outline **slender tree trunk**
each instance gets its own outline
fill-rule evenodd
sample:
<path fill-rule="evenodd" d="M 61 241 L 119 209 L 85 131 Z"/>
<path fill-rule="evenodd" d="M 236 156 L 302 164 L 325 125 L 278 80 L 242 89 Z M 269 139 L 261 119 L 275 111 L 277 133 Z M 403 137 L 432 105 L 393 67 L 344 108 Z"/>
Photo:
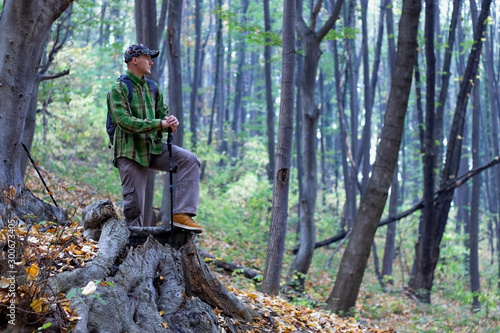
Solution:
<path fill-rule="evenodd" d="M 425 49 L 427 69 L 426 74 L 427 79 L 426 90 L 425 132 L 424 133 L 424 155 L 423 159 L 424 165 L 424 204 L 423 217 L 420 222 L 421 224 L 419 228 L 421 232 L 419 236 L 420 240 L 423 244 L 430 244 L 432 235 L 431 232 L 427 230 L 430 226 L 424 222 L 434 220 L 435 210 L 433 209 L 435 188 L 436 144 L 434 139 L 435 109 L 435 64 L 434 41 L 434 0 L 427 0 L 425 8 Z M 431 247 L 421 246 L 417 248 L 421 251 L 420 256 L 430 262 L 431 254 Z M 426 289 L 417 292 L 422 292 L 419 298 L 430 301 L 430 294 L 426 294 Z M 429 275 L 429 279 L 434 277 Z"/>
<path fill-rule="evenodd" d="M 266 43 L 264 49 L 265 75 L 266 90 L 267 122 L 267 140 L 268 142 L 267 147 L 269 158 L 268 177 L 271 182 L 274 180 L 275 158 L 275 134 L 274 125 L 275 121 L 274 110 L 274 103 L 272 94 L 271 65 L 271 50 L 270 39 L 266 37 Z M 269 0 L 263 0 L 264 14 L 264 24 L 266 33 L 271 33 L 271 22 L 269 6 Z"/>
<path fill-rule="evenodd" d="M 383 21 L 386 10 L 385 1 L 387 0 L 381 0 L 379 20 L 373 67 L 371 74 L 371 80 L 370 82 L 369 69 L 368 34 L 367 21 L 367 17 L 368 0 L 361 0 L 362 9 L 363 39 L 362 43 L 363 57 L 363 71 L 365 90 L 365 95 L 364 99 L 365 103 L 365 124 L 363 127 L 363 133 L 359 152 L 362 154 L 363 161 L 362 168 L 362 188 L 364 193 L 368 182 L 370 169 L 371 169 L 370 152 L 371 146 L 370 142 L 372 134 L 371 132 L 373 107 L 376 87 L 378 79 L 378 73 L 380 62 L 380 57 L 382 45 L 384 26 Z"/>
<path fill-rule="evenodd" d="M 217 14 L 217 29 L 216 33 L 215 56 L 215 76 L 213 85 L 214 87 L 214 91 L 211 106 L 211 111 L 209 123 L 209 127 L 207 143 L 209 146 L 212 144 L 213 138 L 214 120 L 217 106 L 221 104 L 218 104 L 220 92 L 221 85 L 219 81 L 221 81 L 222 70 L 221 69 L 223 60 L 222 31 L 223 25 L 221 16 Z M 206 161 L 202 162 L 200 178 L 203 179 L 206 166 Z M 218 0 L 218 6 L 220 7 L 223 1 Z M 223 112 L 222 111 L 219 107 L 219 112 Z"/>
<path fill-rule="evenodd" d="M 384 251 L 382 275 L 389 278 L 388 282 L 392 283 L 392 268 L 395 252 L 395 240 L 397 225 L 396 223 L 392 223 L 387 226 L 386 239 Z M 391 7 L 386 9 L 387 13 L 386 18 L 388 45 L 388 61 L 390 72 L 390 77 L 394 76 L 394 66 L 396 54 L 396 50 L 394 38 L 394 26 L 393 9 Z M 391 196 L 389 206 L 389 216 L 395 216 L 397 212 L 399 188 L 398 173 L 398 166 L 396 165 L 391 184 Z M 388 4 L 390 0 L 385 0 Z"/>
<path fill-rule="evenodd" d="M 218 150 L 221 155 L 227 152 L 227 144 L 225 136 L 225 123 L 227 114 L 225 104 L 225 88 L 224 83 L 229 84 L 230 80 L 226 78 L 226 80 L 223 79 L 219 81 L 218 93 L 216 97 L 217 117 L 217 126 Z M 217 38 L 217 61 L 221 63 L 216 64 L 219 72 L 220 70 L 220 77 L 224 79 L 224 39 L 222 38 L 223 28 L 223 22 L 224 21 L 220 20 Z M 222 11 L 222 0 L 218 0 L 218 6 Z M 228 49 L 232 48 L 230 39 L 228 42 Z M 223 159 L 221 157 L 219 164 L 223 163 Z M 229 50 L 228 55 L 232 53 Z M 230 63 L 228 61 L 228 66 Z"/>
<path fill-rule="evenodd" d="M 425 220 L 421 236 L 416 248 L 416 272 L 409 283 L 409 287 L 420 298 L 424 301 L 430 302 L 430 293 L 432 289 L 435 268 L 439 259 L 440 245 L 445 229 L 454 192 L 454 188 L 441 191 L 432 206 L 426 206 L 426 210 L 434 207 L 435 214 L 432 220 Z M 484 24 L 490 10 L 491 0 L 483 0 L 477 26 L 474 32 L 474 47 L 470 53 L 463 81 L 461 82 L 451 129 L 448 141 L 445 164 L 442 173 L 441 188 L 444 188 L 457 177 L 461 154 L 466 111 L 468 99 L 474 80 L 475 81 L 481 53 L 483 33 L 486 25 Z"/>
<path fill-rule="evenodd" d="M 377 227 L 384 208 L 397 161 L 404 125 L 404 120 L 406 113 L 411 86 L 413 69 L 416 55 L 418 26 L 421 4 L 419 0 L 404 0 L 399 29 L 398 49 L 395 64 L 395 68 L 380 141 L 377 151 L 377 155 L 367 189 L 361 201 L 350 239 L 341 261 L 334 287 L 327 301 L 327 309 L 331 310 L 338 314 L 346 315 L 352 312 L 355 304 Z"/>
<path fill-rule="evenodd" d="M 262 285 L 262 292 L 277 295 L 279 292 L 283 258 L 288 212 L 288 200 L 293 133 L 295 58 L 295 15 L 296 11 L 295 0 L 285 0 L 283 7 L 283 39 L 281 99 L 279 125 L 275 178 L 273 180 L 273 200 L 271 216 L 271 224 L 269 242 L 267 253 L 266 264 Z"/>
<path fill-rule="evenodd" d="M 169 106 L 171 114 L 175 115 L 178 119 L 180 124 L 175 134 L 175 145 L 183 147 L 184 125 L 182 96 L 181 53 L 180 42 L 182 15 L 183 0 L 170 0 L 168 11 L 167 36 L 168 48 L 168 74 L 169 72 L 168 84 Z"/>
<path fill-rule="evenodd" d="M 297 92 L 296 96 L 295 107 L 296 112 L 295 121 L 295 139 L 296 155 L 297 159 L 296 163 L 297 171 L 298 195 L 298 210 L 297 215 L 299 222 L 297 225 L 296 240 L 298 243 L 300 236 L 300 215 L 301 217 L 300 202 L 302 201 L 303 193 L 303 164 L 301 163 L 302 157 L 302 110 L 300 106 L 302 101 L 301 97 L 300 84 L 302 79 L 304 63 L 304 58 L 300 55 L 296 55 L 296 62 L 297 66 L 295 82 L 295 88 Z M 300 39 L 296 40 L 297 49 L 301 49 L 302 45 Z"/>
<path fill-rule="evenodd" d="M 141 43 L 152 49 L 158 49 L 158 44 L 156 20 L 156 0 L 135 0 L 136 31 L 137 43 Z M 146 227 L 155 225 L 156 221 L 154 215 L 153 206 L 156 171 L 152 170 L 149 170 L 147 175 L 144 208 L 144 218 L 143 225 Z M 150 78 L 158 82 L 158 66 L 152 66 Z"/>
<path fill-rule="evenodd" d="M 238 63 L 236 74 L 236 82 L 234 88 L 234 101 L 232 129 L 234 137 L 231 155 L 235 158 L 237 157 L 240 144 L 239 134 L 242 130 L 243 116 L 242 100 L 245 92 L 244 81 L 245 72 L 243 68 L 246 61 L 246 41 L 245 43 L 246 34 L 243 34 L 237 41 L 236 48 Z M 248 9 L 249 1 L 247 0 L 243 0 L 242 5 L 242 12 L 243 17 L 241 23 L 243 26 L 246 22 L 246 14 Z"/>
<path fill-rule="evenodd" d="M 194 71 L 192 85 L 192 89 L 190 99 L 190 120 L 191 140 L 192 148 L 195 152 L 197 144 L 197 135 L 198 113 L 198 89 L 200 84 L 201 70 L 201 21 L 202 19 L 201 14 L 201 10 L 202 0 L 195 0 L 195 11 L 194 15 L 195 23 L 195 29 L 196 37 L 194 55 Z"/>
<path fill-rule="evenodd" d="M 444 112 L 448 95 L 449 80 L 451 72 L 451 62 L 454 48 L 456 29 L 461 9 L 461 0 L 453 0 L 453 8 L 448 37 L 447 44 L 448 48 L 445 48 L 445 54 L 443 66 L 441 73 L 441 78 L 440 82 L 441 84 L 436 111 L 434 130 L 434 137 L 437 142 L 443 142 L 443 124 Z M 441 144 L 436 147 L 436 156 L 438 162 L 442 160 L 443 149 Z M 438 167 L 440 167 L 441 163 L 437 163 Z"/>
<path fill-rule="evenodd" d="M 387 225 L 385 245 L 384 249 L 383 264 L 382 274 L 386 281 L 392 284 L 393 282 L 392 275 L 393 277 L 393 264 L 395 253 L 395 243 L 397 223 L 391 223 Z M 397 215 L 399 189 L 398 174 L 398 167 L 396 164 L 395 170 L 392 181 L 389 208 L 389 218 Z"/>
<path fill-rule="evenodd" d="M 469 245 L 470 256 L 469 265 L 469 271 L 471 287 L 471 291 L 473 294 L 473 299 L 472 308 L 476 311 L 481 308 L 481 304 L 479 300 L 480 285 L 479 266 L 479 251 L 478 247 L 479 229 L 479 220 L 481 177 L 480 173 L 473 178 L 472 183 L 471 216 L 470 224 Z M 481 165 L 479 148 L 480 150 L 480 127 L 481 109 L 479 92 L 480 82 L 477 82 L 473 89 L 473 103 L 472 148 L 473 168 L 477 168 Z"/>
<path fill-rule="evenodd" d="M 300 245 L 299 250 L 291 267 L 288 277 L 289 282 L 293 281 L 299 283 L 295 287 L 300 290 L 304 285 L 304 278 L 307 273 L 311 263 L 314 250 L 315 236 L 315 230 L 314 215 L 317 191 L 316 133 L 319 116 L 319 111 L 315 102 L 315 82 L 319 59 L 321 53 L 319 47 L 320 43 L 337 20 L 343 0 L 339 0 L 329 18 L 322 28 L 315 32 L 316 17 L 309 28 L 302 17 L 302 0 L 297 0 L 297 16 L 296 29 L 301 36 L 305 52 L 304 71 L 300 86 L 301 92 L 302 124 L 303 128 L 302 143 L 303 153 L 302 160 L 304 171 L 303 196 L 300 203 L 301 214 L 300 219 Z"/>
<path fill-rule="evenodd" d="M 349 196 L 346 197 L 346 204 L 348 211 L 352 213 L 352 219 L 349 221 L 354 221 L 355 213 L 357 209 L 357 198 L 356 198 L 359 168 L 356 159 L 358 148 L 358 123 L 359 105 L 358 86 L 358 64 L 355 44 L 353 39 L 348 39 L 345 41 L 346 57 L 346 84 L 346 90 L 349 95 L 349 101 L 350 113 L 349 118 L 350 132 L 348 126 L 345 127 L 350 134 L 350 145 L 348 145 L 349 173 L 349 179 L 347 180 L 349 188 Z M 355 11 L 355 0 L 346 3 L 344 7 L 346 25 L 350 28 L 354 29 Z M 346 112 L 343 117 L 347 117 Z M 348 226 L 351 228 L 352 224 Z"/>
<path fill-rule="evenodd" d="M 470 286 L 473 297 L 472 307 L 473 311 L 477 311 L 481 309 L 481 304 L 479 300 L 480 285 L 479 266 L 478 240 L 479 236 L 479 214 L 481 179 L 481 175 L 476 175 L 473 179 L 472 189 L 471 206 L 470 232 L 469 237 L 469 264 Z M 472 90 L 473 95 L 472 106 L 472 159 L 473 169 L 481 165 L 479 149 L 480 149 L 480 128 L 481 114 L 480 89 L 480 82 L 478 79 Z M 475 0 L 470 0 L 471 6 L 471 14 L 473 26 L 477 26 L 477 8 Z"/>
<path fill-rule="evenodd" d="M 344 113 L 345 101 L 344 94 L 345 88 L 341 86 L 341 75 L 339 61 L 339 57 L 337 49 L 337 41 L 332 41 L 333 56 L 334 62 L 335 84 L 335 89 L 337 100 L 337 106 L 339 117 L 339 138 L 341 154 L 341 163 L 343 172 L 344 184 L 344 188 L 346 196 L 346 202 L 351 202 L 355 201 L 355 188 L 351 181 L 353 178 L 349 175 L 353 172 L 352 167 L 348 163 L 347 129 L 347 127 Z M 351 206 L 346 203 L 344 207 L 344 212 L 342 215 L 341 225 L 344 229 L 345 226 L 350 229 L 354 220 L 355 212 L 351 210 Z"/>
<path fill-rule="evenodd" d="M 499 87 L 497 77 L 495 76 L 494 57 L 494 53 L 495 33 L 493 28 L 491 28 L 485 42 L 485 48 L 486 48 L 484 65 L 486 69 L 486 74 L 487 78 L 491 109 L 492 110 L 491 117 L 492 134 L 490 138 L 492 143 L 492 149 L 494 156 L 500 155 L 499 119 L 500 113 L 500 104 Z M 499 216 L 500 208 L 500 168 L 496 168 L 490 171 L 492 181 L 491 184 L 490 198 L 489 208 L 494 224 L 496 240 L 496 250 L 498 269 L 498 277 L 497 292 L 500 292 L 500 220 Z M 496 306 L 500 309 L 499 305 Z"/>

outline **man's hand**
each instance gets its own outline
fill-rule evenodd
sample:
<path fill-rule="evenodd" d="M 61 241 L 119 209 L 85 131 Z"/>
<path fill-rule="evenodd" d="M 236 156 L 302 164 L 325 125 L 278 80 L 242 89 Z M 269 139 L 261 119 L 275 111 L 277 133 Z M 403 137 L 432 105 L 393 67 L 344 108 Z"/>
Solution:
<path fill-rule="evenodd" d="M 172 130 L 172 132 L 176 132 L 179 122 L 177 118 L 175 116 L 171 115 L 169 116 L 164 118 L 164 120 L 162 120 L 162 127 L 164 128 L 168 128 L 169 126 Z"/>

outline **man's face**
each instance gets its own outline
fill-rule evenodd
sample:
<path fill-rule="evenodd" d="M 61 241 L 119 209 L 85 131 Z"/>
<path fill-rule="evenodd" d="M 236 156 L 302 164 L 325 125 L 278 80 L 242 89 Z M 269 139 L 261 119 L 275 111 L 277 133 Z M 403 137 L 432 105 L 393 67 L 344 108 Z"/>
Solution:
<path fill-rule="evenodd" d="M 142 55 L 136 58 L 131 58 L 134 63 L 137 72 L 136 74 L 142 75 L 151 74 L 151 68 L 154 63 L 153 62 L 150 55 Z"/>

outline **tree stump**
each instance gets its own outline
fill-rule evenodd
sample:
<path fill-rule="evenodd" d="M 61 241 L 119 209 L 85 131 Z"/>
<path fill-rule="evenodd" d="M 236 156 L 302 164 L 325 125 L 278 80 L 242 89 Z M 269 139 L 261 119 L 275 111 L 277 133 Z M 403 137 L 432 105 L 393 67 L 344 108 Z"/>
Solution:
<path fill-rule="evenodd" d="M 174 246 L 170 245 L 171 234 L 168 226 L 141 228 L 126 227 L 124 221 L 116 218 L 111 202 L 107 200 L 98 202 L 84 210 L 83 225 L 87 227 L 84 233 L 97 240 L 99 248 L 97 256 L 84 267 L 52 276 L 49 284 L 56 293 L 67 293 L 73 288 L 83 288 L 91 281 L 98 281 L 97 287 L 93 293 L 72 298 L 72 304 L 81 318 L 75 327 L 74 332 L 127 332 L 131 333 L 156 332 L 201 332 L 206 333 L 219 332 L 217 324 L 218 319 L 214 309 L 218 308 L 225 315 L 243 323 L 251 321 L 258 316 L 249 306 L 241 301 L 225 287 L 210 271 L 201 258 L 194 244 L 195 234 L 174 228 Z M 233 332 L 242 331 L 234 326 Z"/>

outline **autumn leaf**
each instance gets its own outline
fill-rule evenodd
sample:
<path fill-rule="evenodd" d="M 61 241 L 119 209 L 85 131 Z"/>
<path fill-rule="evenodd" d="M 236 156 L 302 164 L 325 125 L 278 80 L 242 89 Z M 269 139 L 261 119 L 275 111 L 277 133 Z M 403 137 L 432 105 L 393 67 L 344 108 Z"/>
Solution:
<path fill-rule="evenodd" d="M 35 311 L 37 313 L 41 313 L 43 308 L 43 304 L 44 302 L 43 298 L 38 298 L 40 299 L 35 299 L 30 305 L 34 312 Z"/>
<path fill-rule="evenodd" d="M 26 268 L 27 278 L 27 282 L 36 280 L 37 277 L 39 273 L 39 269 L 37 265 L 37 263 L 35 263 Z"/>

